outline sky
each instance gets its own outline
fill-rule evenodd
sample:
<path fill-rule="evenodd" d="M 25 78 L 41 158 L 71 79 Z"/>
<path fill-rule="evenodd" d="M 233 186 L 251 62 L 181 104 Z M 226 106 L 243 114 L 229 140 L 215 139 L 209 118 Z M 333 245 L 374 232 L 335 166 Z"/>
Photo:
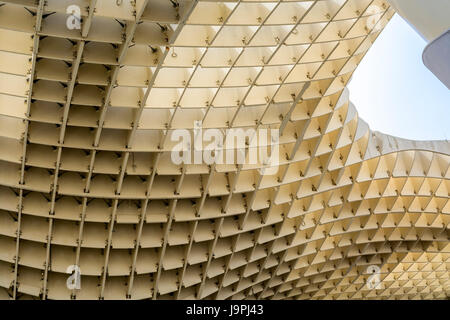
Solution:
<path fill-rule="evenodd" d="M 422 61 L 422 53 L 427 43 L 412 27 L 397 14 L 395 14 L 358 66 L 348 86 L 351 100 L 358 111 L 360 117 L 368 123 L 371 129 L 402 138 L 417 140 L 450 140 L 450 91 L 424 65 Z"/>

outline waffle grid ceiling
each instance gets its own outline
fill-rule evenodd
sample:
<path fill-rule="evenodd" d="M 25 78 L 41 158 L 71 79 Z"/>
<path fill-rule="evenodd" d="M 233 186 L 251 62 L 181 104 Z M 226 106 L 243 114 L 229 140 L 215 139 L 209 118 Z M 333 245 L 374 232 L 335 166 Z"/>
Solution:
<path fill-rule="evenodd" d="M 10 0 L 0 2 L 0 298 L 69 299 L 440 299 L 449 297 L 450 144 L 444 141 L 421 142 L 405 140 L 371 131 L 349 100 L 346 85 L 356 67 L 394 13 L 385 0 L 237 1 L 134 0 Z M 263 175 L 258 166 L 217 164 L 174 164 L 169 157 L 174 144 L 167 136 L 176 129 L 193 130 L 196 120 L 205 129 L 260 128 L 280 130 L 280 163 L 277 175 Z M 73 264 L 81 267 L 81 290 L 66 288 L 67 267 Z M 67 7 L 73 5 L 80 7 L 81 29 L 67 29 Z M 370 290 L 366 284 L 369 265 L 379 265 L 381 286 Z"/>

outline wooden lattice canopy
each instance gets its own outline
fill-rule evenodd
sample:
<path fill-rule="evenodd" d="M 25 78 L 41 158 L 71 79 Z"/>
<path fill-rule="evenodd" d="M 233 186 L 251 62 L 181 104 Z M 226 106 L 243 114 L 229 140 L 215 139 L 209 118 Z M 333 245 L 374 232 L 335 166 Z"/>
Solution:
<path fill-rule="evenodd" d="M 443 141 L 418 142 L 400 139 L 370 130 L 349 101 L 346 85 L 352 73 L 395 11 L 383 0 L 212 1 L 158 0 L 0 0 L 0 298 L 87 299 L 438 299 L 450 296 L 450 253 L 449 232 L 450 210 L 450 143 Z M 174 142 L 167 138 L 175 129 L 193 130 L 196 120 L 205 129 L 253 128 L 280 129 L 278 173 L 268 176 L 256 165 L 234 164 L 174 164 L 170 157 Z M 81 289 L 69 289 L 66 284 L 70 264 L 81 267 Z M 372 289 L 367 285 L 369 266 L 378 266 L 381 284 Z"/>

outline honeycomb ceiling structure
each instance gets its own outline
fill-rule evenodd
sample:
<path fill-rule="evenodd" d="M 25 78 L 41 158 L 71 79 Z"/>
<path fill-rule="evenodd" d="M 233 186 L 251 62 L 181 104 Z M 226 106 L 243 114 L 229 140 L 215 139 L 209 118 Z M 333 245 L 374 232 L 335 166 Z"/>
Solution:
<path fill-rule="evenodd" d="M 443 141 L 410 141 L 372 131 L 358 116 L 345 87 L 362 58 L 395 12 L 384 0 L 226 1 L 142 0 L 0 0 L 0 299 L 447 299 L 450 294 L 450 245 L 449 241 L 450 143 Z M 176 164 L 171 161 L 172 142 L 168 134 L 179 129 L 194 130 L 194 123 L 200 123 L 203 129 L 255 128 L 278 129 L 280 159 L 276 174 L 264 175 L 263 165 L 229 164 Z M 67 287 L 69 265 L 80 266 L 81 289 Z M 378 267 L 379 286 L 368 287 L 371 266 Z"/>

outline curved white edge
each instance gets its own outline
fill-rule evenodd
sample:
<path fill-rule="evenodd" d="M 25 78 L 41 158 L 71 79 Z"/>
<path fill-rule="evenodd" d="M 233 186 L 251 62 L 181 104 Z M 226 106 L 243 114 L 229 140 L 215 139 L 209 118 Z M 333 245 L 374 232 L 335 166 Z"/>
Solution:
<path fill-rule="evenodd" d="M 428 44 L 425 48 L 422 54 L 422 58 L 424 65 L 450 90 L 450 28 L 448 30 Z M 450 13 L 449 18 L 450 20 Z"/>
<path fill-rule="evenodd" d="M 403 18 L 428 42 L 436 38 L 450 28 L 450 0 L 387 0 L 397 13 Z"/>

